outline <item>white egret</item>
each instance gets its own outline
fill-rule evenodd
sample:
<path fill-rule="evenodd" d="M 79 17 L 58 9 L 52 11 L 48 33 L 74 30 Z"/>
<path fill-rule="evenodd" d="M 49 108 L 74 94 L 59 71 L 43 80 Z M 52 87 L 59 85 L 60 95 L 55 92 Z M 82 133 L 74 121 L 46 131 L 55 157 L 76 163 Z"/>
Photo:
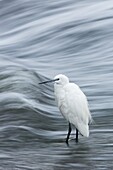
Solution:
<path fill-rule="evenodd" d="M 91 116 L 88 106 L 88 104 L 87 99 L 85 95 L 81 90 L 78 85 L 74 84 L 75 83 L 70 83 L 68 77 L 62 74 L 60 74 L 56 76 L 55 77 L 53 80 L 45 81 L 38 84 L 42 84 L 52 82 L 54 81 L 54 90 L 55 96 L 58 106 L 59 109 L 65 119 L 69 122 L 69 126 L 66 142 L 68 144 L 69 137 L 71 133 L 71 124 L 73 124 L 75 126 L 76 130 L 76 142 L 78 142 L 78 131 L 81 132 L 79 133 L 85 137 L 88 137 L 89 135 L 89 124 L 92 119 Z"/>

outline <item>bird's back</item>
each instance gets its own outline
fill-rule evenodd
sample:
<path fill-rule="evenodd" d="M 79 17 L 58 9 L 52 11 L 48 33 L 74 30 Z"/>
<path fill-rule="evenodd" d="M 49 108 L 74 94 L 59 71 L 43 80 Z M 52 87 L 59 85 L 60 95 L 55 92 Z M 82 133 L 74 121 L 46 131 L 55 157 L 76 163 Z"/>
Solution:
<path fill-rule="evenodd" d="M 89 110 L 88 105 L 87 99 L 85 95 L 77 85 L 73 83 L 69 83 L 64 86 L 59 88 L 56 87 L 55 90 L 55 95 L 57 99 L 58 105 L 59 108 L 62 114 L 67 120 L 68 121 L 74 125 L 79 131 L 82 135 L 88 137 L 89 135 L 89 128 L 88 124 L 91 119 L 91 115 Z"/>

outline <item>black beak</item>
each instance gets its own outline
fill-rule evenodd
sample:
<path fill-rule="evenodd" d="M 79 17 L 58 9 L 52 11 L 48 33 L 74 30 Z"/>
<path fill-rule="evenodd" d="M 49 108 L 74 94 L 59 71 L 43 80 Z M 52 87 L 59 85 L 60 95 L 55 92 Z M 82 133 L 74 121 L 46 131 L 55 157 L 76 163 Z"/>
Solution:
<path fill-rule="evenodd" d="M 44 84 L 52 82 L 59 80 L 59 78 L 57 79 L 50 80 L 43 82 L 38 83 L 40 84 Z"/>

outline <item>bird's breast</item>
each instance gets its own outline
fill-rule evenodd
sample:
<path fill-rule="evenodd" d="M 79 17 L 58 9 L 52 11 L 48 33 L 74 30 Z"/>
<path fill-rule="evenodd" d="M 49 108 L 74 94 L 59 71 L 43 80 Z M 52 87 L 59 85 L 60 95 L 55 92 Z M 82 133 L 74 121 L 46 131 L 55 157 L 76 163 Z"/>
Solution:
<path fill-rule="evenodd" d="M 55 88 L 54 89 L 55 97 L 60 104 L 65 98 L 65 92 L 63 88 L 57 85 L 53 87 Z"/>
<path fill-rule="evenodd" d="M 55 98 L 57 102 L 58 107 L 63 116 L 68 120 L 68 116 L 69 110 L 67 109 L 69 109 L 67 104 L 66 101 L 66 93 L 64 89 L 64 88 L 56 86 L 55 87 L 54 91 L 55 93 Z"/>

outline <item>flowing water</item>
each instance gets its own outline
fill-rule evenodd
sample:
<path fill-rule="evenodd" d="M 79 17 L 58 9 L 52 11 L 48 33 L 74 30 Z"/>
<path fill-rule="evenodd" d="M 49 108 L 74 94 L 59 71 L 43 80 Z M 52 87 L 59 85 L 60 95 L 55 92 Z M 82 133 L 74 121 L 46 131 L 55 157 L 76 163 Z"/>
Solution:
<path fill-rule="evenodd" d="M 93 0 L 92 1 L 86 0 L 59 0 L 61 1 L 53 0 L 0 0 L 0 170 L 72 170 L 76 169 L 85 170 L 100 170 L 113 169 L 113 0 Z M 76 144 L 74 139 L 75 135 L 75 131 L 74 127 L 69 143 L 69 148 L 65 143 L 66 133 L 67 135 L 68 124 L 59 111 L 54 100 L 53 83 L 39 86 L 39 82 L 52 78 L 60 72 L 68 76 L 70 80 L 78 84 L 87 96 L 94 123 L 90 127 L 90 134 L 89 139 L 79 135 L 79 143 Z"/>

